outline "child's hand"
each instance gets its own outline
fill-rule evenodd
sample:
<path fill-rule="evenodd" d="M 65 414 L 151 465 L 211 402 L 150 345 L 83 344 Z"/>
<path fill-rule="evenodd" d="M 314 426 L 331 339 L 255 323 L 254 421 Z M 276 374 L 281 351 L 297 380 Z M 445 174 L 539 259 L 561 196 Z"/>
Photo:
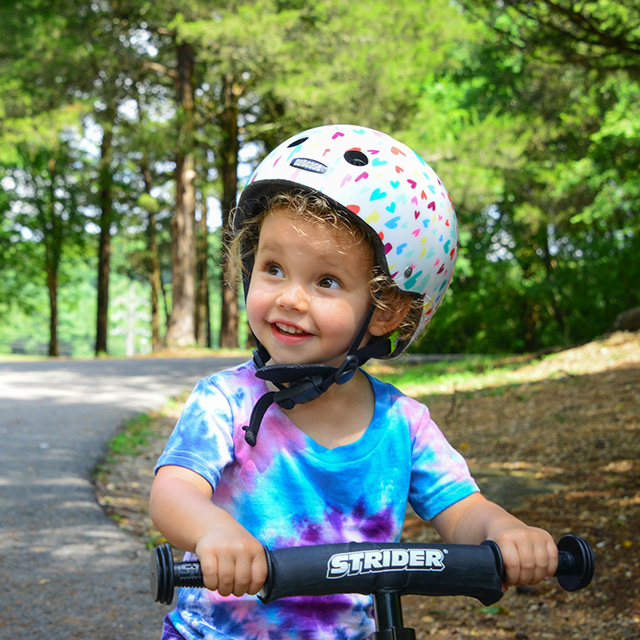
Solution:
<path fill-rule="evenodd" d="M 266 580 L 268 571 L 265 551 L 261 543 L 239 524 L 235 522 L 236 526 L 230 527 L 225 522 L 225 526 L 211 528 L 197 543 L 195 551 L 201 564 L 205 586 L 211 590 L 217 590 L 220 595 L 225 596 L 233 595 L 241 596 L 247 593 L 253 595 L 259 592 Z"/>
<path fill-rule="evenodd" d="M 154 523 L 170 542 L 179 548 L 196 553 L 201 564 L 205 586 L 211 590 L 217 590 L 221 596 L 251 594 L 256 594 L 266 581 L 268 570 L 266 556 L 263 546 L 234 518 L 211 501 L 212 489 L 208 481 L 194 472 L 181 467 L 168 465 L 159 469 L 152 486 L 150 510 Z"/>
<path fill-rule="evenodd" d="M 544 530 L 526 525 L 520 522 L 515 522 L 489 532 L 488 539 L 494 540 L 500 548 L 505 568 L 507 586 L 514 586 L 534 585 L 543 580 L 552 577 L 556 572 L 558 560 L 557 548 L 550 534 Z"/>
<path fill-rule="evenodd" d="M 555 574 L 558 560 L 557 548 L 550 534 L 542 529 L 528 526 L 496 504 L 485 499 L 477 492 L 446 509 L 433 518 L 432 522 L 444 541 L 462 544 L 479 544 L 485 540 L 492 540 L 497 543 L 500 549 L 505 567 L 506 585 L 533 585 Z"/>

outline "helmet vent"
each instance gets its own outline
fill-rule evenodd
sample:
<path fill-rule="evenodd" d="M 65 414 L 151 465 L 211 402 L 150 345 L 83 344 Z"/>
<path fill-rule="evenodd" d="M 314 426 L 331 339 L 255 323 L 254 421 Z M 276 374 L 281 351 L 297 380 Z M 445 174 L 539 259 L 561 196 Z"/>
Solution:
<path fill-rule="evenodd" d="M 356 166 L 364 166 L 368 164 L 368 158 L 364 153 L 356 149 L 352 149 L 344 153 L 345 160 L 350 164 Z"/>
<path fill-rule="evenodd" d="M 291 142 L 288 146 L 287 144 L 287 148 L 291 148 L 296 147 L 304 143 L 308 138 L 309 137 L 304 137 Z"/>
<path fill-rule="evenodd" d="M 413 272 L 413 268 L 410 266 L 406 268 L 404 272 L 404 276 L 406 279 L 410 278 Z"/>

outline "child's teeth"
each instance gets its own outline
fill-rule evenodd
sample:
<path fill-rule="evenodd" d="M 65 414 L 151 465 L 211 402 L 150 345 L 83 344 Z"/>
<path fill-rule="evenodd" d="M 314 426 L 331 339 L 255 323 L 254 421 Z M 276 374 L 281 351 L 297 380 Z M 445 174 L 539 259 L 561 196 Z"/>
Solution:
<path fill-rule="evenodd" d="M 281 331 L 287 333 L 292 334 L 296 334 L 301 333 L 303 332 L 299 330 L 294 327 L 292 327 L 276 323 L 277 328 Z"/>

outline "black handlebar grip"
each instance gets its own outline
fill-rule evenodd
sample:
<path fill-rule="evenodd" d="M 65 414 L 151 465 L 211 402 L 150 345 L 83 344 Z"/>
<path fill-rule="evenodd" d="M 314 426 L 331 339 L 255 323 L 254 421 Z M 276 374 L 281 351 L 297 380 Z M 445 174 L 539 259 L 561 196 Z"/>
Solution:
<path fill-rule="evenodd" d="M 290 596 L 314 596 L 347 593 L 371 594 L 381 592 L 426 595 L 465 595 L 473 597 L 488 605 L 502 598 L 502 582 L 496 568 L 496 560 L 491 548 L 477 545 L 459 545 L 400 543 L 345 543 L 303 547 L 296 547 L 277 549 L 268 552 L 269 576 L 259 598 L 265 603 Z"/>

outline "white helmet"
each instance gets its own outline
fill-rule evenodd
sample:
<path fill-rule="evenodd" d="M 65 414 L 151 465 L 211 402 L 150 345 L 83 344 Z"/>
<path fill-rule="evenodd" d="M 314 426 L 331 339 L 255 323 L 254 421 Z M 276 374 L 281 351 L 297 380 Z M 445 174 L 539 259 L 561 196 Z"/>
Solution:
<path fill-rule="evenodd" d="M 256 168 L 241 195 L 234 220 L 234 230 L 238 230 L 244 220 L 261 212 L 270 196 L 278 192 L 301 190 L 321 194 L 347 216 L 361 224 L 369 233 L 377 264 L 387 273 L 402 291 L 414 294 L 424 301 L 422 317 L 411 340 L 396 345 L 391 357 L 399 355 L 418 334 L 425 329 L 445 295 L 453 273 L 458 251 L 458 229 L 454 209 L 447 191 L 433 169 L 418 155 L 408 147 L 384 133 L 368 128 L 349 125 L 329 125 L 313 128 L 293 136 L 274 149 Z"/>

